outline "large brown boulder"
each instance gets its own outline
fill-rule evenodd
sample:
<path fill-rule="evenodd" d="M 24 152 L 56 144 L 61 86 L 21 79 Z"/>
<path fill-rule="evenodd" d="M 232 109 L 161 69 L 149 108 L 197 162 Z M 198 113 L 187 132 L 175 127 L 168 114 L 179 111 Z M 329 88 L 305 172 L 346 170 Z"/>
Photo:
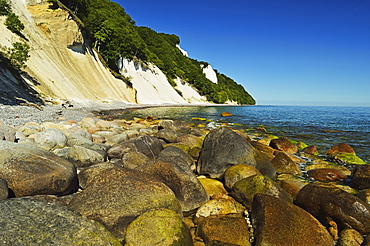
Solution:
<path fill-rule="evenodd" d="M 124 241 L 125 231 L 128 225 L 137 217 L 141 214 L 153 208 L 167 208 L 175 211 L 182 217 L 181 207 L 172 190 L 165 185 L 146 174 L 135 170 L 117 167 L 108 169 L 102 168 L 101 172 L 96 172 L 92 178 L 87 180 L 85 189 L 79 193 L 70 201 L 68 206 L 74 210 L 89 218 L 100 222 L 121 241 Z"/>
<path fill-rule="evenodd" d="M 329 221 L 332 220 L 338 225 L 338 229 L 340 230 L 348 228 L 352 228 L 363 234 L 370 234 L 370 206 L 358 198 L 337 187 L 329 185 L 308 184 L 300 190 L 295 200 L 295 204 L 306 210 L 318 219 L 323 224 L 327 226 Z"/>
<path fill-rule="evenodd" d="M 68 161 L 36 146 L 25 144 L 20 144 L 7 141 L 0 141 L 0 178 L 4 179 L 15 196 L 19 197 L 23 196 L 43 194 L 59 194 L 57 195 L 67 194 L 75 191 L 77 187 L 77 174 L 76 167 Z"/>
<path fill-rule="evenodd" d="M 225 187 L 229 190 L 231 190 L 232 186 L 237 182 L 242 179 L 255 175 L 262 175 L 255 167 L 245 164 L 238 164 L 233 166 L 232 166 L 227 169 L 224 174 L 224 181 Z"/>
<path fill-rule="evenodd" d="M 352 174 L 352 179 L 351 186 L 360 189 L 370 189 L 370 165 L 362 165 L 360 166 L 356 166 L 353 171 Z"/>
<path fill-rule="evenodd" d="M 297 146 L 292 144 L 287 138 L 283 137 L 279 137 L 279 138 L 271 140 L 269 146 L 275 149 L 289 153 L 295 153 L 298 151 L 298 147 Z"/>
<path fill-rule="evenodd" d="M 281 173 L 286 173 L 295 175 L 300 176 L 302 175 L 302 173 L 299 167 L 286 153 L 282 152 L 277 152 L 275 156 L 271 161 L 271 162 L 275 168 L 276 172 Z"/>
<path fill-rule="evenodd" d="M 342 181 L 346 180 L 347 176 L 342 172 L 339 170 L 332 168 L 321 168 L 317 169 L 312 169 L 307 171 L 307 175 L 308 177 L 318 181 Z"/>
<path fill-rule="evenodd" d="M 217 245 L 229 245 L 250 246 L 251 244 L 249 240 L 250 236 L 249 237 L 248 225 L 244 217 L 239 214 L 229 214 L 227 215 L 210 216 L 203 219 L 198 226 L 196 234 L 204 240 L 206 246 Z"/>
<path fill-rule="evenodd" d="M 190 211 L 197 208 L 209 200 L 208 194 L 200 182 L 195 175 L 191 170 L 189 166 L 183 165 L 179 165 L 175 162 L 170 159 L 164 159 L 160 158 L 146 163 L 135 169 L 148 174 L 162 182 L 172 189 L 180 203 L 183 211 Z"/>
<path fill-rule="evenodd" d="M 197 172 L 200 174 L 208 175 L 214 178 L 221 178 L 226 169 L 233 165 L 240 164 L 247 164 L 255 167 L 264 175 L 271 177 L 275 177 L 275 170 L 268 157 L 261 152 L 254 149 L 252 145 L 244 138 L 242 136 L 227 128 L 222 127 L 211 131 L 207 135 L 204 140 L 202 149 L 200 153 L 197 165 Z"/>
<path fill-rule="evenodd" d="M 253 225 L 255 229 L 255 246 L 269 245 L 300 246 L 325 245 L 329 246 L 334 244 L 330 234 L 322 224 L 309 213 L 297 206 L 278 198 L 261 194 L 257 194 L 253 201 L 252 210 L 251 214 Z"/>
<path fill-rule="evenodd" d="M 93 245 L 122 245 L 104 226 L 97 222 L 86 218 L 64 206 L 53 202 L 48 202 L 25 198 L 14 198 L 0 201 L 0 222 L 1 226 L 0 235 L 0 239 L 1 245 Z"/>

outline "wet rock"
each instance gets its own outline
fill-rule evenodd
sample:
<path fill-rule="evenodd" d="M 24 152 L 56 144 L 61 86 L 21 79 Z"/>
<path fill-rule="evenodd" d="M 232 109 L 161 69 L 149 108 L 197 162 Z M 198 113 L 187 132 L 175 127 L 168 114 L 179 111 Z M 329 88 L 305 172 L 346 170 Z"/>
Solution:
<path fill-rule="evenodd" d="M 125 238 L 125 245 L 129 246 L 146 245 L 159 245 L 163 246 L 182 245 L 193 245 L 192 239 L 188 228 L 182 220 L 177 213 L 168 209 L 161 208 L 157 209 L 154 209 L 144 213 L 138 217 L 128 226 Z"/>
<path fill-rule="evenodd" d="M 223 117 L 227 117 L 232 116 L 232 114 L 228 112 L 225 112 L 221 113 L 222 118 Z"/>
<path fill-rule="evenodd" d="M 121 159 L 123 155 L 130 151 L 138 151 L 147 156 L 148 158 L 153 159 L 158 156 L 159 153 L 163 150 L 162 143 L 157 138 L 145 135 L 120 144 L 109 149 L 108 154 L 109 158 L 117 158 Z"/>
<path fill-rule="evenodd" d="M 181 205 L 183 211 L 190 211 L 197 208 L 209 200 L 208 194 L 202 185 L 188 166 L 178 165 L 170 160 L 158 159 L 156 160 L 150 161 L 138 167 L 137 170 L 144 172 L 166 184 L 175 194 Z"/>
<path fill-rule="evenodd" d="M 104 226 L 97 222 L 86 218 L 62 205 L 52 202 L 47 202 L 24 198 L 14 198 L 0 201 L 0 222 L 1 226 L 0 237 L 1 244 L 6 245 L 98 245 L 122 245 Z"/>
<path fill-rule="evenodd" d="M 220 181 L 208 178 L 203 177 L 205 176 L 201 176 L 197 178 L 205 189 L 207 193 L 208 197 L 212 197 L 213 195 L 222 194 L 227 194 L 227 192 L 224 187 L 222 183 Z"/>
<path fill-rule="evenodd" d="M 16 129 L 13 127 L 5 125 L 0 125 L 0 141 L 3 140 L 12 141 L 10 142 L 15 142 L 16 138 Z"/>
<path fill-rule="evenodd" d="M 36 134 L 34 138 L 34 140 L 38 145 L 47 150 L 51 150 L 65 147 L 67 143 L 67 136 L 60 130 L 50 128 Z"/>
<path fill-rule="evenodd" d="M 353 229 L 345 229 L 340 232 L 339 239 L 337 243 L 337 246 L 361 246 L 364 240 L 361 234 L 355 230 Z"/>
<path fill-rule="evenodd" d="M 301 152 L 308 154 L 314 155 L 318 155 L 319 154 L 317 149 L 315 145 L 311 145 L 309 146 L 308 146 L 304 148 L 303 148 Z"/>
<path fill-rule="evenodd" d="M 294 246 L 298 245 L 302 246 L 321 245 L 334 245 L 334 242 L 330 235 L 324 226 L 310 214 L 301 208 L 281 199 L 267 195 L 257 194 L 253 201 L 252 210 L 251 214 L 253 226 L 255 229 L 255 246 L 270 245 L 275 245 Z"/>
<path fill-rule="evenodd" d="M 94 150 L 79 146 L 76 145 L 67 149 L 65 154 L 64 157 L 70 161 L 77 167 L 85 167 L 90 166 L 94 164 L 103 162 L 105 161 L 107 157 L 107 153 L 104 151 L 98 150 Z"/>
<path fill-rule="evenodd" d="M 238 164 L 233 166 L 232 166 L 227 169 L 226 170 L 224 174 L 224 181 L 225 187 L 229 190 L 231 190 L 232 186 L 238 181 L 245 178 L 255 175 L 262 175 L 256 168 L 250 165 L 244 164 Z"/>
<path fill-rule="evenodd" d="M 271 161 L 271 162 L 275 168 L 276 172 L 281 173 L 286 173 L 295 175 L 300 176 L 302 175 L 302 173 L 299 167 L 288 155 L 283 152 L 277 152 L 275 156 Z"/>
<path fill-rule="evenodd" d="M 189 146 L 189 148 L 199 147 L 200 149 L 202 146 L 202 144 L 204 139 L 201 137 L 196 136 L 191 134 L 186 134 L 179 136 L 176 138 L 176 142 L 185 144 L 185 145 Z"/>
<path fill-rule="evenodd" d="M 352 179 L 351 186 L 360 189 L 369 189 L 370 187 L 370 165 L 363 165 L 359 166 L 356 166 L 353 171 L 352 174 Z"/>
<path fill-rule="evenodd" d="M 317 218 L 324 225 L 328 226 L 328 218 L 330 218 L 338 225 L 338 229 L 341 230 L 348 228 L 352 228 L 363 234 L 370 234 L 370 206 L 358 198 L 336 187 L 328 185 L 309 184 L 303 187 L 296 197 L 295 204 L 306 210 Z"/>
<path fill-rule="evenodd" d="M 325 161 L 319 164 L 315 164 L 309 165 L 304 168 L 305 171 L 307 171 L 315 169 L 335 169 L 343 173 L 344 175 L 349 176 L 350 176 L 352 172 L 347 168 L 341 165 L 337 165 L 332 163 L 326 162 Z"/>
<path fill-rule="evenodd" d="M 369 205 L 370 205 L 370 189 L 364 189 L 360 191 L 358 195 L 359 200 L 360 199 Z"/>
<path fill-rule="evenodd" d="M 326 168 L 321 168 L 319 169 L 312 169 L 307 172 L 308 177 L 318 181 L 345 181 L 347 177 L 345 174 L 340 171 L 336 169 Z"/>
<path fill-rule="evenodd" d="M 294 202 L 291 196 L 271 179 L 265 176 L 257 175 L 252 176 L 236 182 L 232 188 L 232 195 L 235 199 L 241 203 L 249 209 L 251 208 L 254 196 L 258 193 L 272 196 L 283 199 L 290 202 Z"/>
<path fill-rule="evenodd" d="M 275 157 L 274 154 L 276 150 L 269 146 L 265 144 L 259 142 L 253 141 L 251 141 L 252 146 L 261 152 L 265 154 L 266 154 L 266 157 L 267 155 L 270 160 L 271 160 Z"/>
<path fill-rule="evenodd" d="M 7 199 L 9 194 L 7 182 L 3 179 L 0 178 L 0 200 L 2 200 Z"/>
<path fill-rule="evenodd" d="M 357 157 L 355 152 L 348 144 L 344 143 L 340 143 L 340 144 L 335 145 L 329 149 L 326 153 L 332 161 L 342 164 L 342 163 L 351 164 L 366 164 L 363 160 L 358 157 Z"/>
<path fill-rule="evenodd" d="M 213 130 L 205 137 L 202 149 L 200 153 L 197 165 L 197 171 L 199 174 L 208 175 L 212 178 L 221 178 L 225 170 L 231 166 L 238 164 L 247 164 L 255 167 L 263 174 L 272 178 L 275 174 L 275 170 L 268 158 L 258 151 L 254 149 L 252 145 L 248 141 L 238 134 L 231 130 L 226 128 L 219 128 L 214 130 Z"/>
<path fill-rule="evenodd" d="M 0 178 L 4 179 L 16 197 L 41 194 L 67 194 L 74 191 L 77 187 L 77 178 L 76 167 L 68 161 L 36 146 L 25 144 L 19 144 L 6 141 L 0 141 Z"/>
<path fill-rule="evenodd" d="M 114 146 L 127 141 L 129 140 L 129 135 L 128 137 L 127 133 L 120 133 L 122 134 L 118 134 L 107 138 L 107 141 L 104 143 L 107 145 Z"/>
<path fill-rule="evenodd" d="M 292 144 L 287 138 L 283 137 L 279 137 L 278 139 L 272 139 L 270 142 L 269 146 L 275 149 L 289 153 L 295 153 L 298 151 L 298 147 L 297 146 Z"/>
<path fill-rule="evenodd" d="M 159 130 L 161 129 L 165 129 L 173 131 L 179 133 L 183 134 L 187 134 L 190 133 L 191 129 L 188 124 L 187 124 L 183 122 L 171 120 L 160 120 L 158 123 Z"/>
<path fill-rule="evenodd" d="M 81 192 L 76 194 L 69 203 L 69 207 L 87 217 L 100 222 L 122 242 L 124 239 L 127 226 L 137 217 L 141 214 L 154 208 L 167 208 L 175 211 L 182 217 L 181 207 L 172 190 L 167 186 L 144 173 L 130 169 L 115 167 L 108 169 L 103 169 L 102 171 L 95 173 L 95 176 L 88 180 L 85 189 Z"/>
<path fill-rule="evenodd" d="M 231 215 L 226 215 L 212 216 L 206 217 L 198 226 L 196 233 L 197 236 L 203 238 L 206 246 L 217 245 L 229 245 L 250 246 L 249 237 L 248 226 L 246 220 L 242 216 L 230 214 Z"/>

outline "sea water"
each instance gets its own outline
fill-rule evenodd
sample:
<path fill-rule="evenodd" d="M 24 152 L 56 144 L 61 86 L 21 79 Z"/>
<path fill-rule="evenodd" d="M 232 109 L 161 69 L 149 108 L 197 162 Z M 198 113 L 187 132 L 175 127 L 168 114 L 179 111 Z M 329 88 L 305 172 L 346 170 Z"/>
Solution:
<path fill-rule="evenodd" d="M 220 124 L 225 122 L 230 123 L 235 123 L 234 127 L 243 130 L 248 130 L 255 129 L 262 126 L 270 133 L 277 136 L 284 136 L 292 140 L 298 141 L 302 141 L 308 145 L 316 145 L 320 153 L 324 154 L 331 146 L 340 143 L 347 143 L 353 148 L 358 156 L 366 162 L 370 164 L 370 107 L 338 107 L 316 106 L 262 106 L 218 106 L 196 107 L 155 107 L 139 109 L 134 111 L 128 111 L 124 113 L 115 113 L 114 117 L 127 119 L 135 117 L 145 118 L 147 116 L 151 116 L 162 119 L 177 119 L 185 121 L 189 121 L 193 118 L 205 118 L 210 121 L 204 121 L 210 127 L 216 127 Z M 221 112 L 228 112 L 233 115 L 229 117 L 222 117 Z"/>

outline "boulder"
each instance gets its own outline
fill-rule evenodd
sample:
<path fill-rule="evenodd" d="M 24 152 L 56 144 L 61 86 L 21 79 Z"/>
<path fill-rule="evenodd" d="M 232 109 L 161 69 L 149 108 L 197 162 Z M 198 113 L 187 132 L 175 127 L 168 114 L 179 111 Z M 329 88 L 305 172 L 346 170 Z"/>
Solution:
<path fill-rule="evenodd" d="M 200 153 L 197 165 L 197 171 L 199 174 L 208 175 L 212 178 L 221 178 L 223 175 L 225 170 L 231 166 L 238 164 L 247 164 L 255 167 L 264 175 L 271 177 L 275 176 L 275 170 L 268 158 L 260 152 L 254 149 L 252 145 L 244 138 L 230 129 L 222 127 L 211 131 L 205 138 L 204 140 L 202 149 Z"/>
<path fill-rule="evenodd" d="M 329 185 L 309 184 L 303 187 L 296 197 L 295 204 L 303 208 L 314 216 L 324 225 L 328 226 L 328 218 L 330 218 L 338 225 L 338 229 L 341 230 L 351 228 L 356 230 L 363 234 L 370 234 L 370 206 L 358 198 L 350 194 L 339 188 Z"/>
<path fill-rule="evenodd" d="M 218 194 L 212 199 L 204 204 L 197 210 L 195 215 L 194 220 L 197 223 L 205 217 L 216 215 L 237 214 L 243 215 L 243 214 L 246 210 L 244 206 L 237 202 L 231 197 L 225 194 Z"/>
<path fill-rule="evenodd" d="M 150 160 L 147 156 L 140 152 L 135 150 L 133 150 L 128 152 L 122 156 L 122 163 L 123 167 L 128 167 L 126 168 L 134 169 L 139 166 L 145 163 Z"/>
<path fill-rule="evenodd" d="M 344 143 L 340 143 L 331 147 L 326 153 L 332 160 L 332 161 L 340 163 L 353 164 L 367 164 L 363 160 L 358 157 L 357 157 L 355 152 L 348 144 Z"/>
<path fill-rule="evenodd" d="M 352 180 L 350 185 L 353 187 L 360 189 L 369 189 L 370 187 L 370 165 L 360 165 L 362 166 L 357 166 L 353 169 L 352 174 Z"/>
<path fill-rule="evenodd" d="M 189 168 L 193 170 L 195 166 L 195 164 L 193 158 L 188 154 L 179 148 L 178 148 L 174 146 L 167 146 L 159 153 L 158 157 L 164 160 L 171 160 L 175 162 L 177 163 L 175 164 L 181 165 L 185 167 Z"/>
<path fill-rule="evenodd" d="M 360 199 L 369 205 L 370 205 L 370 189 L 364 189 L 360 191 L 358 195 L 359 200 Z"/>
<path fill-rule="evenodd" d="M 329 233 L 323 225 L 309 213 L 297 206 L 282 199 L 267 195 L 257 194 L 253 201 L 251 216 L 254 229 L 255 227 L 255 246 L 269 245 L 300 246 L 325 245 L 334 245 L 334 242 Z"/>
<path fill-rule="evenodd" d="M 0 201 L 0 225 L 1 223 L 0 238 L 1 244 L 6 245 L 118 245 L 122 245 L 104 226 L 97 222 L 86 218 L 62 205 L 52 202 L 48 202 L 24 198 L 14 198 Z"/>
<path fill-rule="evenodd" d="M 107 153 L 105 152 L 106 151 L 89 149 L 81 146 L 75 146 L 71 147 L 67 149 L 63 157 L 70 161 L 77 167 L 85 167 L 90 166 L 94 164 L 103 162 L 105 161 L 107 157 Z"/>
<path fill-rule="evenodd" d="M 85 189 L 81 192 L 76 194 L 69 203 L 68 206 L 74 210 L 89 218 L 100 222 L 122 242 L 124 239 L 127 226 L 137 217 L 141 214 L 155 208 L 167 208 L 176 211 L 182 217 L 181 207 L 172 190 L 162 183 L 142 172 L 126 168 L 114 167 L 96 172 L 92 178 L 87 180 Z"/>
<path fill-rule="evenodd" d="M 339 246 L 361 246 L 364 240 L 364 239 L 360 233 L 353 229 L 345 229 L 341 231 L 339 235 L 339 239 L 336 245 Z"/>
<path fill-rule="evenodd" d="M 312 145 L 308 146 L 304 148 L 303 148 L 301 152 L 312 155 L 317 155 L 319 154 L 317 149 L 315 145 Z"/>
<path fill-rule="evenodd" d="M 306 185 L 306 184 L 302 182 L 299 180 L 284 179 L 282 180 L 278 180 L 276 183 L 286 191 L 287 191 L 289 195 L 291 195 L 292 198 L 295 199 L 300 190 Z"/>
<path fill-rule="evenodd" d="M 232 166 L 227 169 L 226 170 L 224 174 L 224 181 L 225 187 L 229 190 L 231 190 L 232 186 L 237 182 L 242 179 L 255 175 L 262 175 L 256 168 L 250 165 L 244 164 L 238 164 L 233 166 Z"/>
<path fill-rule="evenodd" d="M 300 176 L 302 175 L 302 173 L 299 167 L 286 153 L 282 152 L 277 152 L 271 162 L 275 168 L 276 172 L 281 173 L 286 173 L 295 175 Z"/>
<path fill-rule="evenodd" d="M 271 140 L 269 146 L 275 149 L 289 153 L 295 153 L 298 151 L 298 147 L 297 146 L 292 144 L 287 138 L 283 137 L 279 137 L 279 138 Z"/>
<path fill-rule="evenodd" d="M 50 128 L 36 134 L 34 138 L 34 141 L 43 148 L 47 150 L 51 150 L 65 147 L 67 143 L 67 137 L 61 130 Z"/>
<path fill-rule="evenodd" d="M 89 182 L 97 175 L 101 172 L 108 169 L 114 168 L 115 166 L 114 164 L 109 162 L 105 162 L 105 163 L 94 164 L 94 165 L 84 168 L 78 173 L 78 177 L 79 183 L 80 188 L 85 189 Z"/>
<path fill-rule="evenodd" d="M 129 225 L 126 232 L 125 241 L 125 246 L 136 246 L 141 245 L 145 246 L 150 245 L 157 245 L 166 246 L 179 245 L 189 246 L 193 245 L 191 234 L 188 228 L 177 213 L 171 210 L 162 208 L 153 209 L 140 215 Z"/>
<path fill-rule="evenodd" d="M 15 128 L 10 126 L 4 125 L 0 125 L 0 141 L 3 140 L 12 141 L 10 142 L 15 142 L 16 140 L 16 132 L 17 132 Z"/>
<path fill-rule="evenodd" d="M 3 200 L 8 198 L 9 192 L 7 182 L 3 179 L 0 178 L 0 200 Z"/>
<path fill-rule="evenodd" d="M 161 120 L 158 122 L 158 126 L 159 130 L 164 129 L 173 131 L 179 133 L 183 134 L 187 134 L 190 133 L 191 129 L 188 124 L 185 123 L 180 121 L 168 120 Z"/>
<path fill-rule="evenodd" d="M 180 203 L 183 211 L 190 211 L 197 208 L 209 200 L 208 194 L 202 185 L 188 166 L 179 165 L 171 160 L 158 159 L 150 161 L 140 166 L 136 169 L 145 173 L 146 173 L 162 182 L 172 189 Z"/>
<path fill-rule="evenodd" d="M 105 143 L 106 145 L 115 146 L 119 144 L 124 142 L 129 141 L 129 135 L 128 137 L 127 133 L 122 133 L 120 134 L 119 134 L 106 138 L 107 140 Z"/>
<path fill-rule="evenodd" d="M 4 179 L 15 196 L 19 197 L 24 196 L 42 194 L 59 194 L 57 195 L 67 194 L 75 191 L 77 187 L 77 176 L 76 167 L 68 161 L 36 146 L 25 144 L 19 144 L 7 141 L 0 141 L 0 178 Z"/>
<path fill-rule="evenodd" d="M 345 181 L 347 177 L 345 174 L 340 171 L 336 169 L 328 168 L 322 168 L 318 169 L 312 169 L 308 171 L 307 172 L 307 176 L 317 181 Z"/>
<path fill-rule="evenodd" d="M 142 153 L 148 157 L 148 158 L 153 159 L 158 156 L 158 155 L 163 149 L 161 141 L 158 138 L 145 135 L 117 145 L 109 149 L 108 154 L 109 158 L 117 158 L 121 159 L 123 155 L 132 150 L 141 152 Z"/>
<path fill-rule="evenodd" d="M 223 117 L 227 117 L 232 116 L 232 114 L 228 112 L 225 112 L 221 113 L 222 118 Z"/>
<path fill-rule="evenodd" d="M 238 214 L 229 214 L 227 215 L 209 216 L 202 220 L 199 224 L 197 228 L 196 235 L 204 240 L 206 246 L 216 245 L 235 246 L 251 246 L 249 232 L 247 223 L 244 217 Z"/>
<path fill-rule="evenodd" d="M 168 143 L 172 143 L 176 142 L 176 138 L 181 134 L 174 131 L 166 129 L 160 129 L 155 135 L 157 138 L 162 139 L 166 142 Z"/>
<path fill-rule="evenodd" d="M 208 195 L 208 197 L 211 197 L 215 195 L 222 194 L 228 194 L 228 193 L 225 189 L 223 184 L 219 181 L 214 179 L 207 178 L 203 176 L 199 176 L 198 179 L 206 191 Z"/>
<path fill-rule="evenodd" d="M 290 202 L 294 202 L 293 201 L 292 197 L 283 189 L 279 186 L 271 179 L 265 176 L 257 175 L 252 176 L 236 182 L 232 188 L 232 192 L 231 193 L 234 198 L 245 206 L 249 209 L 251 208 L 254 196 L 258 193 L 272 196 L 283 199 Z"/>

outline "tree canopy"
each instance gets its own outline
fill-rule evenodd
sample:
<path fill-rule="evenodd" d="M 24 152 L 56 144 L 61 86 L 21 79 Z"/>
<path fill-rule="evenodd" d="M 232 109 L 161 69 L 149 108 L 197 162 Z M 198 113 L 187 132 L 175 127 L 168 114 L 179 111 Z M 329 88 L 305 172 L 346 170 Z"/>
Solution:
<path fill-rule="evenodd" d="M 109 0 L 60 0 L 64 4 L 80 18 L 89 32 L 92 46 L 96 47 L 111 69 L 117 71 L 117 61 L 121 56 L 130 59 L 135 57 L 143 62 L 151 62 L 158 66 L 165 74 L 171 83 L 177 76 L 194 86 L 201 94 L 206 96 L 208 100 L 217 103 L 224 103 L 227 101 L 234 101 L 240 104 L 255 104 L 254 100 L 245 90 L 242 86 L 238 84 L 230 78 L 217 72 L 218 84 L 213 83 L 205 77 L 201 65 L 207 65 L 208 63 L 189 58 L 183 55 L 176 45 L 180 43 L 180 38 L 173 34 L 158 33 L 147 27 L 136 26 L 136 24 L 120 5 Z M 171 84 L 175 87 L 175 82 Z"/>

